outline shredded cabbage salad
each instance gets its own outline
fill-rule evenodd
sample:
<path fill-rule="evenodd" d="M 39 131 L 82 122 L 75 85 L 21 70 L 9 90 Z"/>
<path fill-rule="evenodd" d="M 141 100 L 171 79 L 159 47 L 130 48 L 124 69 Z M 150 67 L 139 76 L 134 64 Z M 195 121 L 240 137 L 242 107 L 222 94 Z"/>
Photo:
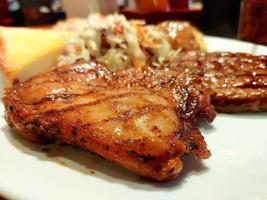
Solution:
<path fill-rule="evenodd" d="M 84 23 L 80 23 L 75 35 L 67 42 L 67 50 L 66 54 L 59 57 L 59 65 L 73 63 L 76 59 L 94 60 L 106 64 L 110 69 L 114 71 L 127 68 L 131 66 L 138 67 L 148 64 L 148 63 L 156 67 L 160 65 L 166 58 L 177 55 L 180 51 L 180 49 L 172 49 L 163 32 L 157 30 L 157 27 L 152 25 L 148 26 L 143 26 L 146 24 L 142 21 L 127 20 L 123 15 L 116 14 L 104 16 L 97 14 L 93 14 L 88 17 Z"/>

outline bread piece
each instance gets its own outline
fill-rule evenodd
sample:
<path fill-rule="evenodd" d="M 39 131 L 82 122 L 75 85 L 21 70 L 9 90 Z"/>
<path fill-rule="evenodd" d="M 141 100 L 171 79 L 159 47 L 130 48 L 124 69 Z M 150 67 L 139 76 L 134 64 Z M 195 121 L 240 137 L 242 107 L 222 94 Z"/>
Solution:
<path fill-rule="evenodd" d="M 11 87 L 13 83 L 19 81 L 23 81 L 35 74 L 46 69 L 47 68 L 56 64 L 58 56 L 65 51 L 65 42 L 63 36 L 59 33 L 54 31 L 43 29 L 20 28 L 0 27 L 0 67 L 2 74 L 4 83 L 4 87 Z"/>

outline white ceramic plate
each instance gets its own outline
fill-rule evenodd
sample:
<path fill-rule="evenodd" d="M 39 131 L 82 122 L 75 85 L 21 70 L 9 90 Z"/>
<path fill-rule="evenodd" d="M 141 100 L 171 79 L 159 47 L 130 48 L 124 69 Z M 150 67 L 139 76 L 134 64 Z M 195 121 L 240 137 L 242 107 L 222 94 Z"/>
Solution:
<path fill-rule="evenodd" d="M 24 200 L 78 200 L 89 199 L 130 200 L 134 199 L 173 200 L 191 200 L 196 199 L 215 200 L 267 200 L 267 113 L 234 114 L 234 115 L 219 114 L 212 126 L 202 126 L 202 130 L 212 154 L 210 159 L 202 161 L 189 157 L 184 160 L 184 169 L 176 180 L 166 183 L 157 183 L 146 181 L 135 175 L 103 159 L 81 150 L 76 150 L 69 147 L 49 146 L 50 152 L 41 151 L 44 147 L 30 143 L 11 133 L 4 119 L 2 106 L 0 106 L 0 194 L 9 199 Z M 213 37 L 206 37 L 210 51 L 218 50 L 239 51 L 260 54 L 267 54 L 267 48 L 265 47 L 237 41 Z"/>

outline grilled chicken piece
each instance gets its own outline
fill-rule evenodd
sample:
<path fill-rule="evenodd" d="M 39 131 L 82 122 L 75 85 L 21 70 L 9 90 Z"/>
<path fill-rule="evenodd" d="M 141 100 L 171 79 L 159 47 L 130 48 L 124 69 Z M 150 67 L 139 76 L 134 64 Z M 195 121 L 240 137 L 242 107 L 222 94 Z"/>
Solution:
<path fill-rule="evenodd" d="M 222 112 L 230 113 L 250 111 L 262 111 L 267 110 L 267 56 L 256 56 L 248 54 L 240 53 L 218 52 L 210 53 L 191 51 L 190 52 L 182 53 L 177 57 L 163 64 L 163 68 L 168 68 L 176 71 L 180 73 L 184 73 L 191 77 L 199 77 L 202 81 L 204 89 L 211 94 L 211 102 L 215 107 L 217 111 Z"/>
<path fill-rule="evenodd" d="M 214 110 L 209 104 L 206 95 L 198 91 L 199 83 L 197 79 L 188 79 L 185 84 L 178 80 L 184 76 L 170 70 L 136 69 L 114 73 L 110 72 L 107 68 L 93 62 L 87 63 L 83 61 L 78 61 L 73 64 L 51 69 L 34 77 L 7 90 L 3 99 L 6 111 L 6 118 L 10 126 L 19 134 L 30 141 L 42 143 L 48 142 L 65 143 L 76 145 L 86 150 L 94 152 L 142 176 L 160 181 L 175 178 L 183 167 L 181 159 L 182 156 L 191 153 L 202 160 L 208 158 L 210 154 L 203 137 L 196 125 L 196 117 L 205 118 L 210 122 L 215 116 Z"/>
<path fill-rule="evenodd" d="M 165 33 L 172 48 L 175 49 L 180 48 L 182 52 L 183 51 L 197 50 L 198 51 L 205 51 L 207 50 L 206 45 L 204 39 L 203 33 L 202 33 L 195 27 L 186 21 L 165 21 L 159 24 L 158 23 L 157 28 L 164 33 Z"/>

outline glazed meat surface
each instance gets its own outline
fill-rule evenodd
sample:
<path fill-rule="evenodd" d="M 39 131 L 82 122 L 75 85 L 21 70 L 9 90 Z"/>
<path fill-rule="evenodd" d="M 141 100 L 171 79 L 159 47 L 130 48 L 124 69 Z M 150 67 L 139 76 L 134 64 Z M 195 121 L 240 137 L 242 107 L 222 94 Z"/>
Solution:
<path fill-rule="evenodd" d="M 86 150 L 94 152 L 142 176 L 160 181 L 175 178 L 183 166 L 181 157 L 190 153 L 201 159 L 209 158 L 210 154 L 204 139 L 196 125 L 196 117 L 203 118 L 211 122 L 215 116 L 214 108 L 208 104 L 208 96 L 200 89 L 201 85 L 198 78 L 188 78 L 182 74 L 172 70 L 138 69 L 131 69 L 119 72 L 115 74 L 99 64 L 92 62 L 77 61 L 73 64 L 55 68 L 40 74 L 22 83 L 18 83 L 12 88 L 7 90 L 3 99 L 6 111 L 6 118 L 10 126 L 19 134 L 32 142 L 45 143 L 49 142 L 66 143 L 76 145 Z"/>
<path fill-rule="evenodd" d="M 158 24 L 157 27 L 159 30 L 165 33 L 168 39 L 170 44 L 173 49 L 181 49 L 181 51 L 188 51 L 193 50 L 200 51 L 204 51 L 206 50 L 206 46 L 203 37 L 202 33 L 196 28 L 192 25 L 187 22 L 183 21 L 165 21 Z"/>
<path fill-rule="evenodd" d="M 267 110 L 267 56 L 258 56 L 242 53 L 216 52 L 211 53 L 188 51 L 190 52 L 181 53 L 180 56 L 164 63 L 163 68 L 168 68 L 172 70 L 175 70 L 180 73 L 184 73 L 188 76 L 193 77 L 200 77 L 204 90 L 211 94 L 211 102 L 215 107 L 217 111 L 231 113 L 249 111 L 262 111 Z"/>

